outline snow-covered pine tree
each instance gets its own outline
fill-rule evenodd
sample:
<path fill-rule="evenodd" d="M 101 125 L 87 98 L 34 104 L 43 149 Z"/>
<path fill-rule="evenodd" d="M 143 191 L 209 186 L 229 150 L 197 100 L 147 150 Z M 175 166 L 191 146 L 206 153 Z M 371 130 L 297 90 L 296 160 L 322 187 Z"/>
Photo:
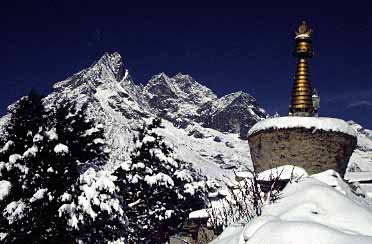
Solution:
<path fill-rule="evenodd" d="M 42 102 L 42 96 L 33 91 L 26 96 L 22 98 L 16 103 L 10 106 L 9 112 L 11 113 L 10 121 L 6 124 L 5 136 L 0 147 L 0 233 L 7 233 L 7 238 L 2 242 L 7 243 L 22 243 L 13 238 L 16 234 L 21 240 L 26 235 L 25 231 L 30 224 L 30 220 L 25 217 L 30 215 L 30 210 L 23 198 L 25 190 L 24 186 L 24 182 L 29 172 L 29 170 L 24 161 L 22 155 L 27 149 L 32 147 L 34 137 L 42 128 L 45 123 L 45 111 Z M 10 227 L 14 226 L 25 227 L 21 230 Z"/>
<path fill-rule="evenodd" d="M 136 147 L 131 154 L 131 160 L 120 166 L 114 173 L 118 178 L 116 182 L 120 189 L 120 194 L 128 204 L 127 214 L 130 232 L 128 238 L 129 243 L 166 243 L 169 239 L 171 235 L 175 234 L 181 223 L 185 221 L 192 210 L 203 208 L 205 201 L 204 197 L 207 187 L 206 178 L 199 175 L 188 163 L 175 159 L 171 148 L 164 142 L 162 137 L 155 132 L 156 128 L 160 126 L 160 119 L 155 119 L 151 124 L 139 131 L 139 135 L 136 141 Z"/>
<path fill-rule="evenodd" d="M 114 241 L 126 235 L 126 218 L 123 208 L 123 202 L 116 192 L 118 191 L 114 183 L 116 177 L 105 171 L 99 171 L 101 165 L 103 165 L 108 160 L 108 153 L 105 149 L 104 133 L 102 125 L 97 125 L 85 117 L 87 106 L 77 108 L 76 104 L 67 101 L 61 103 L 61 107 L 56 111 L 56 131 L 58 135 L 58 141 L 67 146 L 71 161 L 75 162 L 77 173 L 81 174 L 76 183 L 62 193 L 60 199 L 63 204 L 58 210 L 59 216 L 64 217 L 69 235 L 73 237 L 75 241 L 83 241 L 83 243 L 105 243 L 108 241 Z M 66 177 L 71 176 L 68 172 Z"/>
<path fill-rule="evenodd" d="M 113 182 L 116 178 L 108 172 L 100 170 L 101 166 L 108 160 L 108 153 L 105 149 L 104 133 L 103 128 L 100 124 L 97 125 L 91 120 L 86 117 L 86 112 L 87 106 L 77 107 L 75 103 L 65 101 L 60 103 L 60 106 L 55 113 L 55 130 L 58 137 L 58 143 L 53 149 L 56 154 L 66 158 L 56 161 L 56 166 L 64 166 L 66 161 L 72 162 L 72 168 L 64 168 L 60 170 L 64 175 L 62 180 L 67 181 L 71 180 L 68 184 L 61 182 L 61 191 L 57 194 L 59 206 L 58 211 L 58 217 L 63 219 L 64 224 L 62 225 L 64 229 L 60 229 L 63 236 L 69 235 L 74 241 L 83 241 L 83 243 L 104 243 L 118 239 L 125 236 L 126 228 L 126 218 L 123 209 L 123 203 L 117 194 L 117 188 Z"/>
<path fill-rule="evenodd" d="M 21 108 L 25 113 L 33 111 L 34 103 L 27 103 L 23 106 L 15 108 L 12 114 L 13 125 L 7 129 L 10 138 L 16 138 L 18 144 L 16 152 L 13 147 L 13 141 L 8 142 L 2 147 L 3 154 L 7 153 L 10 157 L 0 163 L 0 171 L 1 175 L 0 188 L 8 191 L 1 191 L 0 204 L 2 214 L 0 218 L 0 232 L 7 234 L 1 242 L 8 243 L 74 243 L 78 240 L 94 236 L 97 243 L 104 243 L 109 240 L 117 240 L 118 234 L 108 231 L 103 234 L 102 230 L 124 230 L 125 217 L 122 209 L 121 202 L 116 196 L 115 187 L 109 174 L 98 174 L 93 168 L 88 169 L 90 178 L 84 174 L 80 176 L 83 165 L 97 166 L 107 159 L 107 155 L 104 151 L 103 129 L 87 119 L 84 114 L 84 109 L 76 109 L 75 104 L 65 101 L 54 111 L 50 111 L 47 116 L 41 119 L 37 131 L 32 120 L 23 121 L 16 117 L 21 115 L 17 109 Z M 27 131 L 27 138 L 21 140 L 18 131 Z M 87 213 L 89 205 L 95 211 L 93 216 Z M 21 114 L 24 118 L 32 117 L 31 115 Z M 13 130 L 21 126 L 22 130 Z"/>
<path fill-rule="evenodd" d="M 93 168 L 88 168 L 80 177 L 76 185 L 72 186 L 71 191 L 65 192 L 60 198 L 63 204 L 59 209 L 59 213 L 67 222 L 64 227 L 67 228 L 66 232 L 78 243 L 104 243 L 121 239 L 127 237 L 127 227 L 126 229 L 127 220 L 124 211 L 124 206 L 121 197 L 118 196 L 118 189 L 114 183 L 116 177 L 105 171 L 97 171 Z"/>
<path fill-rule="evenodd" d="M 39 131 L 41 126 L 45 123 L 45 117 L 46 113 L 42 101 L 43 96 L 39 94 L 35 91 L 31 91 L 28 95 L 23 97 L 16 103 L 9 107 L 9 111 L 11 114 L 10 120 L 7 124 L 5 140 L 4 141 L 6 150 L 0 150 L 0 161 L 4 161 L 8 160 L 9 156 L 16 153 L 18 154 L 22 153 L 33 144 L 33 136 Z"/>
<path fill-rule="evenodd" d="M 85 116 L 88 104 L 84 104 L 81 108 L 77 108 L 76 102 L 72 102 L 63 100 L 60 103 L 55 116 L 56 131 L 59 136 L 59 141 L 67 145 L 68 144 L 71 154 L 78 163 L 82 167 L 82 171 L 90 167 L 98 168 L 106 162 L 108 158 L 108 152 L 105 151 L 104 132 L 103 127 L 100 123 L 96 126 L 94 122 Z"/>

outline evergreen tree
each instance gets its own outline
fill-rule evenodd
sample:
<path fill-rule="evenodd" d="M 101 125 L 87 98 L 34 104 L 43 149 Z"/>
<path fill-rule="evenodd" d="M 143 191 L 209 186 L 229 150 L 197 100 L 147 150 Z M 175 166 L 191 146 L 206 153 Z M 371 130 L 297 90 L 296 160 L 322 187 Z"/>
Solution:
<path fill-rule="evenodd" d="M 125 230 L 125 216 L 122 207 L 123 203 L 116 193 L 117 189 L 113 182 L 115 178 L 106 172 L 97 172 L 100 168 L 108 159 L 108 154 L 105 150 L 104 134 L 103 127 L 95 124 L 85 116 L 87 105 L 77 108 L 76 104 L 64 101 L 56 112 L 55 121 L 56 125 L 55 127 L 59 143 L 68 147 L 69 161 L 73 163 L 74 167 L 66 170 L 68 174 L 61 179 L 62 181 L 71 180 L 66 186 L 70 186 L 67 190 L 64 188 L 61 199 L 63 204 L 58 210 L 59 216 L 63 216 L 65 221 L 65 225 L 70 236 L 75 240 L 81 240 L 87 243 L 104 243 L 115 240 L 122 236 Z M 62 159 L 57 165 L 66 165 L 66 159 Z M 91 193 L 95 193 L 94 197 Z"/>
<path fill-rule="evenodd" d="M 69 146 L 69 149 L 74 159 L 81 167 L 82 171 L 90 167 L 98 168 L 106 162 L 108 158 L 108 154 L 104 149 L 105 143 L 103 139 L 104 137 L 104 133 L 102 125 L 95 126 L 94 122 L 85 116 L 87 109 L 87 104 L 84 104 L 81 108 L 77 108 L 76 102 L 62 101 L 59 108 L 57 109 L 55 117 L 56 131 L 59 136 L 59 141 Z"/>
<path fill-rule="evenodd" d="M 117 178 L 105 171 L 97 172 L 94 168 L 90 168 L 81 175 L 77 184 L 72 187 L 72 191 L 66 193 L 61 197 L 63 204 L 59 209 L 59 215 L 63 217 L 66 222 L 65 228 L 67 227 L 66 233 L 76 241 L 82 241 L 82 243 L 106 243 L 110 241 L 118 240 L 126 235 L 127 230 L 126 226 L 127 220 L 124 213 L 122 200 L 118 195 L 118 190 L 114 183 Z"/>
<path fill-rule="evenodd" d="M 114 175 L 118 176 L 117 183 L 120 189 L 120 193 L 128 204 L 127 214 L 130 232 L 128 236 L 129 243 L 165 243 L 169 240 L 170 236 L 176 233 L 179 225 L 187 219 L 189 213 L 193 210 L 202 208 L 204 205 L 204 196 L 206 189 L 206 179 L 197 174 L 188 163 L 175 159 L 172 150 L 155 131 L 160 125 L 160 120 L 156 119 L 151 124 L 139 131 L 139 136 L 136 140 L 136 147 L 131 154 L 131 160 L 125 163 L 115 171 Z"/>
<path fill-rule="evenodd" d="M 29 220 L 24 217 L 30 216 L 30 209 L 25 200 L 25 181 L 29 175 L 29 169 L 21 155 L 32 146 L 34 137 L 42 128 L 46 124 L 45 111 L 42 101 L 42 96 L 33 91 L 29 95 L 22 98 L 10 108 L 11 117 L 6 127 L 5 134 L 5 138 L 0 147 L 0 181 L 2 192 L 0 199 L 0 209 L 2 213 L 0 216 L 0 232 L 7 233 L 8 240 L 12 240 L 11 237 L 17 235 L 21 239 L 26 235 L 24 230 L 30 225 Z M 25 228 L 20 230 L 10 226 L 24 226 Z M 12 243 L 18 243 L 14 240 L 7 242 Z M 3 186 L 9 186 L 6 188 Z"/>
<path fill-rule="evenodd" d="M 96 125 L 85 117 L 85 107 L 78 109 L 75 103 L 65 101 L 53 111 L 45 113 L 40 99 L 32 98 L 23 98 L 13 111 L 8 131 L 9 139 L 1 151 L 2 161 L 0 165 L 0 185 L 10 184 L 10 191 L 0 198 L 0 205 L 2 214 L 0 218 L 0 232 L 7 233 L 3 243 L 74 243 L 78 240 L 87 240 L 91 243 L 102 243 L 119 238 L 123 231 L 112 232 L 117 229 L 124 230 L 125 218 L 120 199 L 116 196 L 116 189 L 109 174 L 95 172 L 107 159 L 107 154 L 104 150 L 105 145 L 102 127 Z M 34 111 L 41 111 L 38 119 Z M 95 192 L 95 197 L 90 196 L 91 192 Z M 79 221 L 73 218 L 79 215 Z"/>
<path fill-rule="evenodd" d="M 5 152 L 0 152 L 0 161 L 6 161 L 10 155 L 16 153 L 20 154 L 24 152 L 26 148 L 28 148 L 32 145 L 33 141 L 33 136 L 41 129 L 40 127 L 44 124 L 45 116 L 45 111 L 44 107 L 42 103 L 42 96 L 35 91 L 31 91 L 28 95 L 22 98 L 15 104 L 10 108 L 11 117 L 6 129 L 6 142 L 11 143 L 11 147 Z"/>

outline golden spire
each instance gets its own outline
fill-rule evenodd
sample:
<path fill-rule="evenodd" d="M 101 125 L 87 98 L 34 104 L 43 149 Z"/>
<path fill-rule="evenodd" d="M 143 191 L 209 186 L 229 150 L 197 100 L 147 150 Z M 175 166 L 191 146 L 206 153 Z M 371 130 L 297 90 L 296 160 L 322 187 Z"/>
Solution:
<path fill-rule="evenodd" d="M 293 54 L 297 59 L 297 64 L 296 73 L 294 77 L 294 82 L 293 86 L 291 102 L 289 114 L 295 116 L 313 116 L 314 110 L 312 99 L 312 89 L 310 81 L 310 76 L 308 60 L 310 58 L 313 56 L 313 52 L 311 42 L 312 29 L 303 21 L 301 25 L 298 27 L 298 31 L 295 32 L 296 47 Z"/>

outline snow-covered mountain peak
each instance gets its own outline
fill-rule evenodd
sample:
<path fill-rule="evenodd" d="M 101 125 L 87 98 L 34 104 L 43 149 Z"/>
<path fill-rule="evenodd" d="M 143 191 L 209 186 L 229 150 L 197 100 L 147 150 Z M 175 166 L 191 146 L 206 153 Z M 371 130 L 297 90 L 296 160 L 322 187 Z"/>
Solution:
<path fill-rule="evenodd" d="M 144 89 L 148 96 L 152 97 L 155 96 L 160 96 L 166 98 L 177 98 L 182 100 L 186 100 L 190 103 L 200 104 L 210 100 L 216 99 L 217 97 L 210 89 L 204 86 L 199 83 L 192 77 L 190 75 L 178 73 L 176 76 L 170 77 L 164 73 L 159 73 L 158 75 L 154 75 L 147 84 Z"/>
<path fill-rule="evenodd" d="M 160 73 L 152 76 L 148 83 L 155 84 L 160 82 L 160 83 L 169 81 L 169 76 L 163 72 Z"/>
<path fill-rule="evenodd" d="M 175 123 L 177 120 L 196 121 L 201 115 L 199 111 L 203 104 L 210 102 L 217 99 L 217 96 L 208 88 L 195 81 L 190 75 L 186 75 L 179 73 L 175 76 L 171 77 L 161 72 L 159 75 L 154 75 L 144 88 L 143 93 L 147 100 L 149 105 L 158 116 L 165 118 Z"/>
<path fill-rule="evenodd" d="M 125 73 L 125 72 L 122 59 L 119 53 L 116 52 L 111 54 L 110 53 L 106 53 L 99 59 L 95 65 L 99 67 L 105 67 L 108 75 L 112 75 L 117 81 L 121 81 Z"/>
<path fill-rule="evenodd" d="M 175 78 L 185 78 L 192 79 L 193 81 L 193 79 L 190 75 L 186 74 L 183 74 L 181 72 L 177 73 L 174 77 Z"/>
<path fill-rule="evenodd" d="M 252 96 L 249 94 L 242 91 L 238 91 L 238 92 L 231 93 L 220 98 L 216 106 L 216 110 L 213 112 L 217 112 L 228 109 L 234 109 L 238 108 L 239 109 L 241 108 L 248 111 L 249 114 L 258 120 L 262 119 L 267 117 L 267 114 L 265 110 L 258 105 L 256 99 Z"/>
<path fill-rule="evenodd" d="M 146 114 L 146 117 L 150 114 L 169 120 L 178 126 L 185 127 L 193 122 L 225 132 L 239 133 L 243 139 L 247 131 L 254 123 L 266 117 L 266 112 L 257 103 L 255 98 L 248 94 L 241 91 L 230 94 L 220 98 L 207 87 L 198 82 L 191 75 L 179 73 L 172 77 L 164 73 L 155 74 L 145 86 L 137 86 L 133 81 L 128 71 L 124 66 L 121 56 L 117 53 L 105 53 L 100 59 L 91 66 L 63 81 L 54 85 L 55 97 L 63 95 L 69 97 L 81 97 L 77 100 L 93 102 L 93 100 L 109 109 L 122 114 L 127 118 L 139 118 Z"/>
<path fill-rule="evenodd" d="M 55 91 L 60 91 L 66 89 L 72 90 L 81 87 L 84 93 L 88 93 L 94 91 L 99 85 L 115 82 L 120 82 L 126 85 L 133 85 L 133 82 L 131 78 L 127 69 L 125 69 L 121 56 L 116 52 L 111 54 L 106 52 L 99 60 L 94 63 L 89 67 L 77 73 L 63 81 L 55 83 L 53 87 Z"/>
<path fill-rule="evenodd" d="M 172 130 L 171 134 L 166 133 L 165 139 L 171 138 L 173 133 L 178 135 L 174 139 L 175 152 L 192 163 L 199 168 L 207 169 L 214 168 L 213 178 L 218 174 L 218 168 L 223 172 L 232 167 L 237 168 L 251 165 L 247 141 L 241 140 L 252 125 L 266 116 L 263 109 L 259 107 L 253 97 L 243 92 L 239 92 L 219 98 L 207 87 L 198 82 L 191 75 L 179 73 L 172 77 L 162 73 L 153 76 L 145 86 L 135 84 L 118 53 L 106 53 L 89 67 L 54 85 L 54 91 L 45 98 L 44 102 L 49 108 L 53 109 L 66 99 L 70 101 L 76 101 L 78 106 L 88 104 L 88 117 L 92 118 L 104 126 L 107 140 L 111 150 L 108 168 L 117 165 L 124 160 L 126 160 L 133 145 L 133 137 L 137 128 L 141 127 L 145 120 L 155 117 L 161 117 L 168 130 Z M 213 143 L 213 152 L 207 154 L 207 144 Z M 238 152 L 237 148 L 245 148 Z"/>
<path fill-rule="evenodd" d="M 217 97 L 210 89 L 196 81 L 194 78 L 187 74 L 178 73 L 178 74 L 173 77 L 171 79 L 176 86 L 178 86 L 179 90 L 187 94 L 194 94 L 195 96 L 195 102 L 199 103 L 203 103 L 207 101 L 216 99 Z"/>
<path fill-rule="evenodd" d="M 231 93 L 224 96 L 219 99 L 219 105 L 224 106 L 230 105 L 230 104 L 239 102 L 248 103 L 256 103 L 256 99 L 252 96 L 249 94 L 242 91 L 238 91 L 238 92 Z"/>
<path fill-rule="evenodd" d="M 144 87 L 144 91 L 146 95 L 150 95 L 154 94 L 159 95 L 163 94 L 166 96 L 171 96 L 173 97 L 177 95 L 173 94 L 176 92 L 172 84 L 169 76 L 162 72 L 162 73 L 157 74 L 152 76 L 148 82 Z"/>

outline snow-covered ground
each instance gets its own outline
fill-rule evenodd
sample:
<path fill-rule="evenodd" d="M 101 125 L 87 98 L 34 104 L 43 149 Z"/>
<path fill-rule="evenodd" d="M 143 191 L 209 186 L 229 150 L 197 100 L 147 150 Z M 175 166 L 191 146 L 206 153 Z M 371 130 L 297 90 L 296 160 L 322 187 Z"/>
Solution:
<path fill-rule="evenodd" d="M 235 134 L 222 133 L 212 129 L 202 127 L 196 123 L 188 126 L 186 129 L 181 129 L 176 127 L 171 123 L 165 120 L 163 121 L 164 129 L 157 129 L 159 134 L 164 136 L 165 140 L 174 148 L 176 157 L 187 162 L 192 162 L 195 167 L 205 173 L 211 178 L 223 179 L 225 175 L 229 178 L 234 178 L 234 174 L 233 170 L 240 171 L 253 167 L 250 155 L 249 147 L 247 141 L 242 140 Z M 195 131 L 198 131 L 203 138 L 197 138 L 190 134 Z"/>
<path fill-rule="evenodd" d="M 283 180 L 288 180 L 296 178 L 300 178 L 308 176 L 307 172 L 302 168 L 300 167 L 295 167 L 291 165 L 285 165 L 276 168 L 267 170 L 262 172 L 258 174 L 258 178 L 259 180 L 270 181 L 274 178 L 279 178 Z"/>
<path fill-rule="evenodd" d="M 280 200 L 272 204 L 266 205 L 261 216 L 247 223 L 234 224 L 229 227 L 212 243 L 217 244 L 287 244 L 291 243 L 312 244 L 348 244 L 353 243 L 364 244 L 368 244 L 372 243 L 372 201 L 368 197 L 358 196 L 352 192 L 351 188 L 341 179 L 337 173 L 332 170 L 329 170 L 318 174 L 303 178 L 298 182 L 293 182 L 289 183 L 282 193 Z"/>

